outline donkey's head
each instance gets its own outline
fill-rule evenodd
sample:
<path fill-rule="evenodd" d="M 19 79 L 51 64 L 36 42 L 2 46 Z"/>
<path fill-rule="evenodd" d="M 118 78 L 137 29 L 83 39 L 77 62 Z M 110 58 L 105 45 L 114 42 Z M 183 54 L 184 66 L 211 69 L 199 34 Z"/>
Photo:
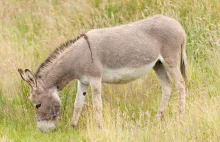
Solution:
<path fill-rule="evenodd" d="M 46 88 L 45 85 L 40 78 L 36 78 L 28 69 L 25 69 L 25 71 L 18 69 L 19 72 L 23 80 L 25 81 L 29 84 L 30 88 L 30 96 L 29 98 L 30 100 L 33 104 L 35 108 L 37 124 L 41 131 L 46 132 L 49 130 L 51 130 L 50 131 L 55 129 L 55 125 L 54 123 L 58 116 L 59 116 L 61 104 L 58 94 L 57 88 L 55 87 L 50 88 Z"/>

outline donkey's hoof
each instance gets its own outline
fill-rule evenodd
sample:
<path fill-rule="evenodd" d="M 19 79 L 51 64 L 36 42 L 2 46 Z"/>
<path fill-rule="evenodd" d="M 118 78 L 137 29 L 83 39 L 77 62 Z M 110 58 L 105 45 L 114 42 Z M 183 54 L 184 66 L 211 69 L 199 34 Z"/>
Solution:
<path fill-rule="evenodd" d="M 76 128 L 78 126 L 74 124 L 70 125 L 73 127 L 71 128 Z"/>
<path fill-rule="evenodd" d="M 161 121 L 163 116 L 161 114 L 157 114 L 156 113 L 155 118 L 157 121 Z"/>

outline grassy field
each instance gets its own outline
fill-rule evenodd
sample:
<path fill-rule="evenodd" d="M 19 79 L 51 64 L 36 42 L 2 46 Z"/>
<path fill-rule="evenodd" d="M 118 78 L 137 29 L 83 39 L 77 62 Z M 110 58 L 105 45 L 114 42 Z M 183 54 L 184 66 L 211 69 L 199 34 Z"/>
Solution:
<path fill-rule="evenodd" d="M 60 0 L 39 1 L 31 0 L 1 0 L 0 3 L 0 141 L 6 142 L 15 141 L 80 141 L 104 141 L 102 142 L 131 141 L 137 142 L 144 141 L 162 142 L 201 141 L 219 141 L 220 137 L 220 47 L 220 2 L 216 0 L 125 0 L 121 1 L 115 0 L 80 0 L 82 1 Z M 29 88 L 21 79 L 17 71 L 18 68 L 28 68 L 35 72 L 38 67 L 55 48 L 68 39 L 72 39 L 81 33 L 85 32 L 93 28 L 99 28 L 113 26 L 127 23 L 148 17 L 155 14 L 163 14 L 177 19 L 183 26 L 187 34 L 187 50 L 188 62 L 187 73 L 189 82 L 187 84 L 187 101 L 186 112 L 184 118 L 183 125 L 179 125 L 177 117 L 178 115 L 178 95 L 175 88 L 163 121 L 157 122 L 154 118 L 160 101 L 161 95 L 160 85 L 152 71 L 143 78 L 125 85 L 103 85 L 104 125 L 102 129 L 96 129 L 93 125 L 91 95 L 86 99 L 86 104 L 77 128 L 73 129 L 70 125 L 73 111 L 73 105 L 77 86 L 75 81 L 71 82 L 60 94 L 62 105 L 61 116 L 57 122 L 57 128 L 55 132 L 46 134 L 41 133 L 36 127 L 34 111 L 32 104 L 27 99 L 29 92 Z"/>

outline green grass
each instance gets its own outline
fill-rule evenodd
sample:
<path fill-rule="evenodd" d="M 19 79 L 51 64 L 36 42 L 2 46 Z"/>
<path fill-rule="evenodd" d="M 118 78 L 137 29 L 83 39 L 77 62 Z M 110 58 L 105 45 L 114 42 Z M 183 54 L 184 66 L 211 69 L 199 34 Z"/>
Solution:
<path fill-rule="evenodd" d="M 55 0 L 50 1 L 10 0 L 2 0 L 0 3 L 0 141 L 93 141 L 179 141 L 218 141 L 220 137 L 220 86 L 220 19 L 220 4 L 218 0 L 164 0 L 125 0 L 121 1 L 113 0 L 108 1 L 98 0 L 83 0 L 79 2 L 66 0 L 61 1 Z M 62 102 L 61 116 L 57 122 L 57 127 L 55 132 L 46 134 L 41 133 L 36 127 L 33 105 L 28 101 L 29 89 L 27 85 L 21 79 L 17 71 L 18 68 L 28 68 L 35 72 L 38 67 L 53 50 L 62 43 L 69 39 L 75 38 L 76 36 L 93 28 L 97 28 L 108 27 L 127 23 L 148 17 L 155 14 L 163 14 L 177 19 L 183 26 L 187 34 L 187 52 L 188 60 L 187 73 L 189 81 L 187 84 L 187 105 L 183 123 L 181 126 L 178 121 L 178 95 L 175 88 L 163 121 L 157 122 L 154 118 L 160 101 L 161 95 L 160 85 L 152 71 L 142 79 L 125 85 L 103 85 L 104 124 L 103 129 L 97 129 L 94 127 L 92 115 L 91 90 L 86 100 L 86 104 L 81 116 L 78 127 L 75 129 L 70 128 L 76 90 L 76 81 L 74 81 L 63 90 L 60 95 Z"/>

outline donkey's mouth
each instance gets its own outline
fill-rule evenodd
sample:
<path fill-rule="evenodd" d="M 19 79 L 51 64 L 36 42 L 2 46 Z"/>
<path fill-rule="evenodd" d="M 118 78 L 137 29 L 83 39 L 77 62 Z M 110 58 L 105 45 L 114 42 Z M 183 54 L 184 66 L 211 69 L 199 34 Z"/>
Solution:
<path fill-rule="evenodd" d="M 41 131 L 42 132 L 44 133 L 53 131 L 56 127 L 55 126 L 55 122 L 59 116 L 60 113 L 58 112 L 56 113 L 47 115 L 46 117 L 37 117 L 36 115 L 37 125 L 37 126 Z"/>

